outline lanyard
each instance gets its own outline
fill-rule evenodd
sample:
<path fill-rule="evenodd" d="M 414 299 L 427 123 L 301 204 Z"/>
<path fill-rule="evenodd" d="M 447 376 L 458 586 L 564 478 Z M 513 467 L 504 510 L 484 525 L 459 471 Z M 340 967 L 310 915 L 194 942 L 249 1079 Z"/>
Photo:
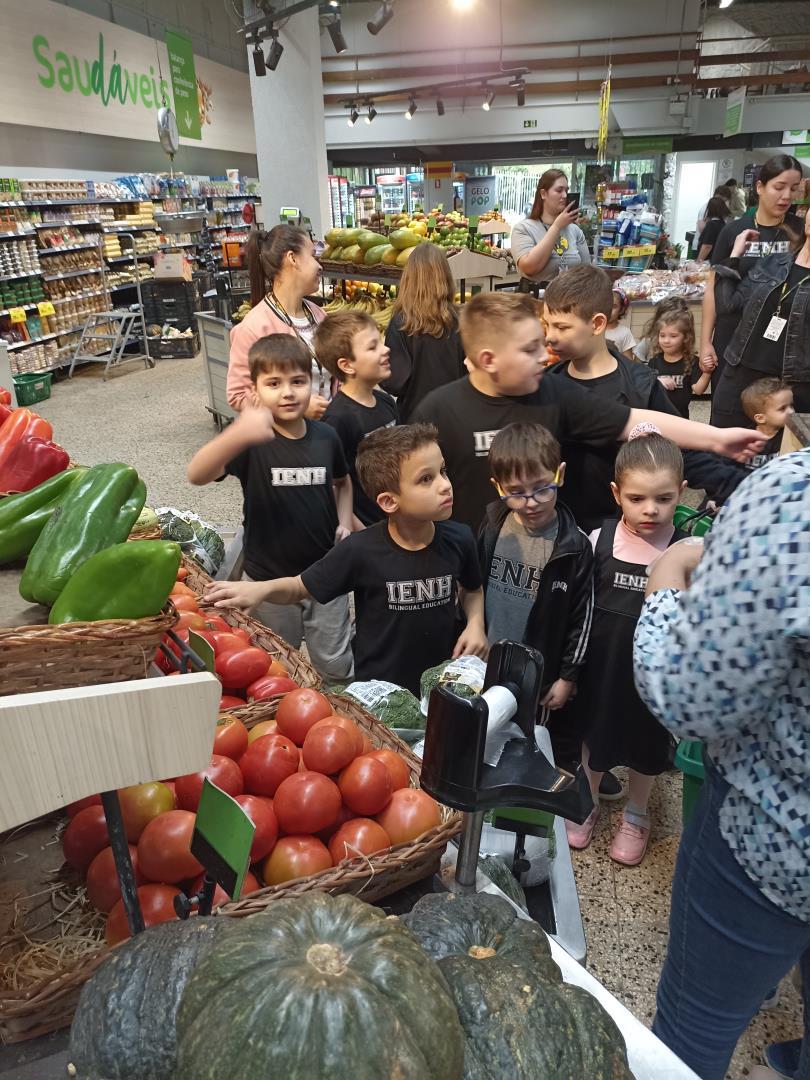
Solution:
<path fill-rule="evenodd" d="M 782 291 L 776 311 L 776 317 L 781 317 L 781 311 L 782 305 L 786 298 L 803 285 L 806 281 L 810 280 L 810 273 L 808 273 L 795 285 L 788 289 L 788 283 L 787 279 L 783 284 Z"/>
<path fill-rule="evenodd" d="M 311 344 L 299 331 L 291 317 L 271 291 L 264 299 L 269 308 L 291 328 L 299 339 L 306 347 L 319 372 L 319 393 L 323 397 L 324 385 L 324 374 L 323 369 Z M 306 304 L 302 303 L 304 314 L 310 328 L 314 329 L 316 323 L 314 317 Z"/>

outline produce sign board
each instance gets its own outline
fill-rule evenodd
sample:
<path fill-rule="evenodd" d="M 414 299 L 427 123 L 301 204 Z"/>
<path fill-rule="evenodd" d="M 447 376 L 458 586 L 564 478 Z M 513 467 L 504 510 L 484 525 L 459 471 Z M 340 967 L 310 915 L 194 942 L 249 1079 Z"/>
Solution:
<path fill-rule="evenodd" d="M 202 792 L 191 842 L 190 851 L 233 899 L 239 899 L 249 863 L 250 851 L 255 831 L 255 825 L 242 808 L 234 799 L 216 786 L 206 777 L 203 782 Z"/>

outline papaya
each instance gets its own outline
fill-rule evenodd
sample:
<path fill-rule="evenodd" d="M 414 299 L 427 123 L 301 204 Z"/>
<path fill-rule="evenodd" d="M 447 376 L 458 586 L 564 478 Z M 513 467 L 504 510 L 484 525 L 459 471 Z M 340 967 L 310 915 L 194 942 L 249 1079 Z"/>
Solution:
<path fill-rule="evenodd" d="M 343 257 L 343 247 L 335 247 L 332 249 L 331 260 L 334 261 L 342 261 Z"/>
<path fill-rule="evenodd" d="M 381 260 L 383 264 L 392 266 L 396 264 L 399 253 L 396 248 L 389 244 L 384 249 Z"/>
<path fill-rule="evenodd" d="M 402 228 L 392 232 L 389 238 L 391 244 L 399 251 L 415 246 L 421 241 L 419 235 L 406 228 Z"/>
<path fill-rule="evenodd" d="M 407 263 L 414 249 L 413 247 L 402 249 L 399 253 L 396 260 L 396 265 L 403 268 Z"/>
<path fill-rule="evenodd" d="M 366 251 L 364 261 L 366 265 L 376 265 L 382 262 L 383 256 L 388 249 L 389 245 L 382 244 L 371 248 Z"/>
<path fill-rule="evenodd" d="M 359 228 L 348 228 L 343 230 L 343 242 L 344 246 L 353 246 L 357 244 L 360 233 L 367 231 Z"/>
<path fill-rule="evenodd" d="M 328 231 L 324 237 L 325 243 L 333 248 L 343 246 L 343 238 L 346 230 L 342 228 L 333 228 Z"/>
<path fill-rule="evenodd" d="M 364 252 L 372 248 L 385 244 L 386 240 L 381 234 L 368 230 L 363 230 L 358 238 L 357 242 Z"/>
<path fill-rule="evenodd" d="M 334 250 L 331 246 L 326 246 L 320 256 L 321 260 L 328 260 L 333 258 L 333 254 Z"/>
<path fill-rule="evenodd" d="M 343 249 L 343 259 L 348 262 L 357 263 L 362 263 L 364 258 L 364 253 L 358 244 L 353 244 Z"/>

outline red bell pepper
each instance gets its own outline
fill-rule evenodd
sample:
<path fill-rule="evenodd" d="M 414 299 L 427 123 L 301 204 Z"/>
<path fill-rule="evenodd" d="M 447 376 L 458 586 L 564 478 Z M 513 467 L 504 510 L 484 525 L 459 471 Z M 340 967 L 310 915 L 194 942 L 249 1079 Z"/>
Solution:
<path fill-rule="evenodd" d="M 5 466 L 16 445 L 27 437 L 37 438 L 46 442 L 50 441 L 53 432 L 50 423 L 29 410 L 24 408 L 18 408 L 12 412 L 0 429 L 0 491 L 9 491 L 4 481 Z"/>
<path fill-rule="evenodd" d="M 3 387 L 0 387 L 0 404 L 3 405 L 10 406 L 12 400 L 10 391 Z"/>
<path fill-rule="evenodd" d="M 53 442 L 26 433 L 24 437 L 15 444 L 0 471 L 0 489 L 5 494 L 26 492 L 67 468 L 70 460 L 68 452 Z"/>
<path fill-rule="evenodd" d="M 2 427 L 3 423 L 8 419 L 11 414 L 13 410 L 4 404 L 0 403 L 0 427 Z"/>

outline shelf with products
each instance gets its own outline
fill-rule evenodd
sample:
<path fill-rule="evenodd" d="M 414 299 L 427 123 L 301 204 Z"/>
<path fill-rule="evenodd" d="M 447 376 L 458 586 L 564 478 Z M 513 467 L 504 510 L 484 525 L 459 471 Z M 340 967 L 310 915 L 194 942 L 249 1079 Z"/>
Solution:
<path fill-rule="evenodd" d="M 23 279 L 33 277 L 37 277 L 41 275 L 41 270 L 37 269 L 37 270 L 28 271 L 26 272 L 0 276 L 0 282 Z"/>
<path fill-rule="evenodd" d="M 65 219 L 32 222 L 35 230 L 44 229 L 62 226 L 88 226 L 93 225 L 97 226 L 102 224 L 101 219 L 73 219 L 67 218 Z"/>
<path fill-rule="evenodd" d="M 56 275 L 43 275 L 43 281 L 48 282 L 62 280 L 83 276 L 94 273 L 99 273 L 104 269 L 100 264 L 97 265 L 71 271 L 64 272 Z"/>
<path fill-rule="evenodd" d="M 9 352 L 16 351 L 30 346 L 39 344 L 54 339 L 59 336 L 56 332 L 29 339 L 30 340 L 7 343 L 6 346 Z"/>
<path fill-rule="evenodd" d="M 133 253 L 125 253 L 119 256 L 106 257 L 106 263 L 111 264 L 126 262 L 132 262 L 133 258 Z M 156 252 L 154 249 L 152 251 L 140 253 L 136 252 L 134 256 L 137 260 L 152 259 Z"/>
<path fill-rule="evenodd" d="M 32 228 L 27 230 L 12 232 L 0 232 L 0 241 L 17 240 L 24 239 L 35 235 L 35 232 Z"/>
<path fill-rule="evenodd" d="M 21 304 L 12 305 L 17 308 L 28 311 L 31 310 L 36 310 L 38 306 L 37 303 L 25 303 Z M 8 316 L 11 312 L 11 308 L 0 310 L 0 317 Z"/>
<path fill-rule="evenodd" d="M 85 250 L 91 250 L 97 248 L 97 243 L 86 243 L 82 244 L 57 246 L 46 248 L 39 248 L 38 253 L 40 257 L 60 254 L 68 252 L 73 252 Z"/>
<path fill-rule="evenodd" d="M 103 229 L 104 233 L 134 232 L 153 231 L 158 231 L 157 225 L 153 223 L 149 225 L 137 225 L 124 222 L 120 222 L 115 224 L 104 224 Z"/>

